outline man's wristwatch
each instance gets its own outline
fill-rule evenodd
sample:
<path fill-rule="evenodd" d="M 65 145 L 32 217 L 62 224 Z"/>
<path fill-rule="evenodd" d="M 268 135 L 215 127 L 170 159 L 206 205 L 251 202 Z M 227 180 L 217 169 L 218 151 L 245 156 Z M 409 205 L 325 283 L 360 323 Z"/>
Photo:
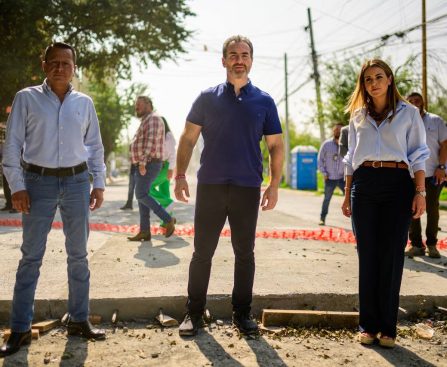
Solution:
<path fill-rule="evenodd" d="M 438 169 L 445 170 L 446 168 L 447 167 L 443 164 L 439 164 L 437 167 Z"/>

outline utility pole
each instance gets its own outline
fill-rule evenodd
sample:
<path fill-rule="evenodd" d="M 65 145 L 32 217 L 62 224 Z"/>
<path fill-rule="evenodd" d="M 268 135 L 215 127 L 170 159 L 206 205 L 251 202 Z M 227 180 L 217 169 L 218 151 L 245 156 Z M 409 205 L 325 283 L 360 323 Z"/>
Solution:
<path fill-rule="evenodd" d="M 311 48 L 311 52 L 313 64 L 314 71 L 313 75 L 315 82 L 316 93 L 317 109 L 317 117 L 320 129 L 320 139 L 322 143 L 325 139 L 325 133 L 322 107 L 320 85 L 320 76 L 318 70 L 318 64 L 317 55 L 315 49 L 312 24 L 311 13 L 310 7 L 307 9 L 308 15 L 308 20 L 309 24 L 308 27 L 310 36 Z"/>
<path fill-rule="evenodd" d="M 289 127 L 289 121 L 288 98 L 288 74 L 287 57 L 287 53 L 285 53 L 284 56 L 285 83 L 285 180 L 288 185 L 290 185 L 290 148 Z"/>
<path fill-rule="evenodd" d="M 427 86 L 427 48 L 426 25 L 426 1 L 422 0 L 422 94 L 424 99 L 425 105 L 425 109 L 428 110 Z"/>

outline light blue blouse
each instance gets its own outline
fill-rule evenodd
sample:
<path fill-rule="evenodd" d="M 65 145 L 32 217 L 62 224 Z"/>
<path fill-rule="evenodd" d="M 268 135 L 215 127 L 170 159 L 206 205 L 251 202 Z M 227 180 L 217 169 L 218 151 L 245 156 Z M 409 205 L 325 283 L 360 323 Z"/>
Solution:
<path fill-rule="evenodd" d="M 411 173 L 421 170 L 425 170 L 425 161 L 429 158 L 430 152 L 426 142 L 426 135 L 424 125 L 417 108 L 399 100 L 394 118 L 389 122 L 388 118 L 393 114 L 391 110 L 386 119 L 378 126 L 376 122 L 370 115 L 366 113 L 366 107 L 356 111 L 351 118 L 349 126 L 349 144 L 348 152 L 343 161 L 345 164 L 345 175 L 351 175 L 365 161 L 394 161 L 399 162 L 403 161 L 409 165 Z"/>

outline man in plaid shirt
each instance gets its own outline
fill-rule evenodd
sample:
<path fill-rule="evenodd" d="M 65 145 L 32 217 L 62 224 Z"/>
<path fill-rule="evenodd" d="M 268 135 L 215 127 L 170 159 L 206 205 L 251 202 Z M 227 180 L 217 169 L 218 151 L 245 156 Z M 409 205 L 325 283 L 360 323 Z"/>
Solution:
<path fill-rule="evenodd" d="M 149 195 L 149 191 L 153 181 L 157 176 L 161 169 L 162 165 L 164 139 L 165 137 L 163 121 L 160 116 L 153 111 L 153 105 L 151 99 L 146 96 L 139 96 L 136 101 L 135 108 L 137 117 L 141 118 L 141 123 L 133 139 L 130 147 L 132 164 L 136 166 L 138 169 L 135 175 L 135 194 L 138 201 L 140 217 L 140 231 L 137 235 L 127 238 L 131 241 L 151 241 L 150 222 L 150 209 L 166 224 L 166 231 L 165 236 L 169 237 L 173 234 L 175 227 L 176 219 L 170 216 L 158 202 Z"/>

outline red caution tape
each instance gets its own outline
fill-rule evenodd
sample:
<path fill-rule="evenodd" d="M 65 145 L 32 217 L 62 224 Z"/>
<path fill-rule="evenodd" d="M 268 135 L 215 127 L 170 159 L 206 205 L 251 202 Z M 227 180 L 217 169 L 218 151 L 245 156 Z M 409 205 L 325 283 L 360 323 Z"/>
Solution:
<path fill-rule="evenodd" d="M 352 231 L 341 229 L 343 228 L 325 228 L 323 229 L 292 229 L 284 230 L 262 231 L 256 233 L 256 238 L 271 239 L 301 239 L 340 243 L 345 243 L 356 244 L 355 236 Z M 139 229 L 139 225 L 123 225 L 104 223 L 90 223 L 90 229 L 94 231 L 100 231 L 120 233 L 127 233 L 131 234 L 138 233 Z M 177 225 L 175 231 L 176 236 L 190 237 L 194 236 L 194 226 L 183 226 Z M 19 219 L 0 219 L 0 226 L 13 227 L 22 227 L 22 221 Z M 151 233 L 155 235 L 164 235 L 165 229 L 157 225 L 151 226 Z M 447 238 L 438 240 L 438 249 L 447 249 Z M 221 231 L 221 237 L 231 237 L 231 233 L 230 229 L 226 228 Z M 52 228 L 58 229 L 62 229 L 63 225 L 62 222 L 53 222 Z"/>

